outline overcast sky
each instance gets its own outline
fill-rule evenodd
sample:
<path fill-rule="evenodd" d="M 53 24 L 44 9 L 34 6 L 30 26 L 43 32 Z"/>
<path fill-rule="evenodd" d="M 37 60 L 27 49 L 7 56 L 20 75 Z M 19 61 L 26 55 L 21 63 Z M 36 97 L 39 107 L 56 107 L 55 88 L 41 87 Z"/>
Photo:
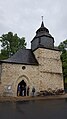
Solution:
<path fill-rule="evenodd" d="M 0 0 L 0 36 L 4 33 L 6 33 L 10 31 L 14 33 L 17 33 L 19 37 L 25 37 L 27 44 L 27 48 L 30 48 L 30 42 L 35 35 L 36 30 L 40 27 L 41 23 L 42 19 L 41 21 L 41 16 L 44 16 L 44 22 L 45 26 L 49 29 L 51 35 L 54 37 L 55 41 L 55 45 L 57 45 L 64 40 L 67 39 L 67 0 Z"/>

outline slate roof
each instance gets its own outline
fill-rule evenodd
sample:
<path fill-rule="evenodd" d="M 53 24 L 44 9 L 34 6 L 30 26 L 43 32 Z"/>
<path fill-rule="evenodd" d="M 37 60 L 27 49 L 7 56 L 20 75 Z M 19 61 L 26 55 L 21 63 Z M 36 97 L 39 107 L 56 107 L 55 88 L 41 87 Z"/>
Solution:
<path fill-rule="evenodd" d="M 36 32 L 36 36 L 34 37 L 40 37 L 45 35 L 46 37 L 50 37 L 54 39 L 50 33 L 49 35 L 49 30 L 45 27 L 43 22 L 42 20 L 41 26 Z"/>
<path fill-rule="evenodd" d="M 14 55 L 9 58 L 5 60 L 1 60 L 0 62 L 9 63 L 21 64 L 32 65 L 38 65 L 38 63 L 31 49 L 19 49 L 21 50 L 17 51 Z"/>

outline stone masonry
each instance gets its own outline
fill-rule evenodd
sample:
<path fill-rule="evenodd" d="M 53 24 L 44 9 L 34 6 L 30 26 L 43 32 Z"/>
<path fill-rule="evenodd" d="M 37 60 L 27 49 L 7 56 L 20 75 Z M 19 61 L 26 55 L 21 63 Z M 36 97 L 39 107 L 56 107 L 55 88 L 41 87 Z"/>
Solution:
<path fill-rule="evenodd" d="M 2 63 L 2 71 L 1 76 L 0 91 L 0 95 L 15 96 L 17 96 L 17 87 L 20 81 L 22 81 L 22 79 L 26 82 L 27 86 L 30 86 L 30 94 L 31 96 L 32 87 L 35 86 L 36 92 L 42 91 L 44 90 L 48 90 L 48 88 L 54 89 L 53 90 L 57 88 L 60 89 L 64 89 L 63 82 L 62 68 L 62 64 L 60 58 L 60 52 L 58 51 L 49 50 L 49 49 L 38 48 L 36 51 L 34 51 L 35 56 L 39 63 L 39 66 L 24 65 L 18 64 Z M 22 66 L 25 66 L 26 67 L 24 71 L 22 68 Z M 11 89 L 10 87 L 11 85 Z"/>

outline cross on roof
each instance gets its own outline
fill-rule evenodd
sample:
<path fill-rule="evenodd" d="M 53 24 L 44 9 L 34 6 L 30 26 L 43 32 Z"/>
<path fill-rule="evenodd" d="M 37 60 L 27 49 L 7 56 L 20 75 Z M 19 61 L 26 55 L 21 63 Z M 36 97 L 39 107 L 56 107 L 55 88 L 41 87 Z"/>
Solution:
<path fill-rule="evenodd" d="M 42 18 L 42 22 L 43 20 L 43 16 L 41 16 Z"/>

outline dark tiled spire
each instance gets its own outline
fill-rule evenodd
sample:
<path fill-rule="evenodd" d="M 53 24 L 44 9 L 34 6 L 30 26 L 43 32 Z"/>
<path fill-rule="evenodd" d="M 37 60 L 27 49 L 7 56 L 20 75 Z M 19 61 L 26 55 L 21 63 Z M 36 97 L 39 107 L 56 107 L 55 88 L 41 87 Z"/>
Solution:
<path fill-rule="evenodd" d="M 43 15 L 42 17 L 42 21 L 41 26 L 36 32 L 36 36 L 38 36 L 45 35 L 50 36 L 49 31 L 44 25 L 43 19 Z"/>
<path fill-rule="evenodd" d="M 42 20 L 41 27 L 44 27 L 44 24 Z"/>
<path fill-rule="evenodd" d="M 41 27 L 44 28 L 43 16 L 42 17 L 41 15 L 42 19 Z"/>
<path fill-rule="evenodd" d="M 54 47 L 54 39 L 50 34 L 48 28 L 47 29 L 44 25 L 43 19 L 43 15 L 42 18 L 41 24 L 39 29 L 37 29 L 36 34 L 31 43 L 31 47 L 33 51 L 34 50 L 40 47 L 41 48 L 46 48 L 53 49 Z"/>
<path fill-rule="evenodd" d="M 49 31 L 44 25 L 43 19 L 41 25 L 41 26 L 36 32 L 36 36 L 47 35 L 49 36 Z"/>

